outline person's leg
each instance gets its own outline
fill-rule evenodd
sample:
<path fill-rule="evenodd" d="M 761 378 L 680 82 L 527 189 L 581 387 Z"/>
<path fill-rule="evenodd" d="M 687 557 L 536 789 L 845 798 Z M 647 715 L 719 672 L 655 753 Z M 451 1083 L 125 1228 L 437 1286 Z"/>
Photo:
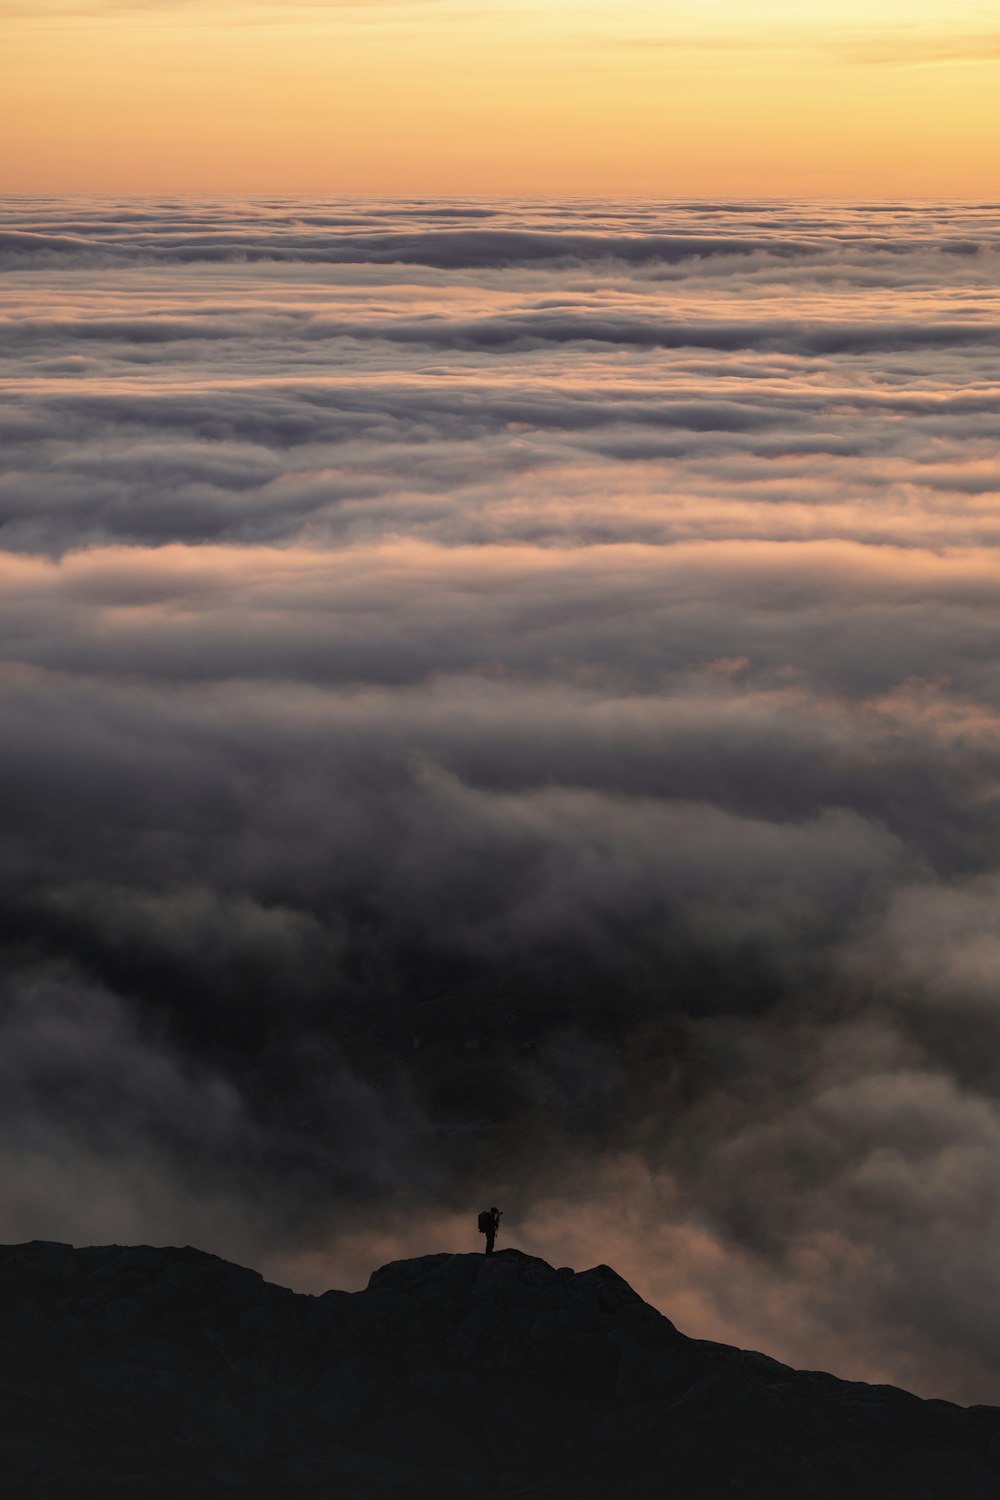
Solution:
<path fill-rule="evenodd" d="M 492 1254 L 494 1245 L 495 1235 L 495 1230 L 491 1229 L 486 1236 L 486 1247 L 485 1254 L 488 1255 Z"/>

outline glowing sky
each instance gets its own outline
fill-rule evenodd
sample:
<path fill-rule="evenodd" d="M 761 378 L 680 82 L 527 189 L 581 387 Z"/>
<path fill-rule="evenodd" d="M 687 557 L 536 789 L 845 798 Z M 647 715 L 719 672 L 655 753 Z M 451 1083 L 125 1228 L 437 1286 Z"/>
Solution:
<path fill-rule="evenodd" d="M 995 196 L 1000 189 L 1000 27 L 995 6 L 969 0 L 829 0 L 805 8 L 792 0 L 709 0 L 696 7 L 670 0 L 538 0 L 497 5 L 478 0 L 14 0 L 2 0 L 1 190 L 129 192 L 786 194 Z"/>

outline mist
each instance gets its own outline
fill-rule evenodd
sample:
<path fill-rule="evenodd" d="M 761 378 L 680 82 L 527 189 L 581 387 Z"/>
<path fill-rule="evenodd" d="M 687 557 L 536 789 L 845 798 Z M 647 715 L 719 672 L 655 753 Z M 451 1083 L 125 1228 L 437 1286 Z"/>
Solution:
<path fill-rule="evenodd" d="M 7 308 L 0 320 L 0 921 L 1 1238 L 198 1244 L 297 1287 L 357 1286 L 392 1255 L 477 1248 L 475 1213 L 487 1201 L 505 1208 L 503 1239 L 560 1264 L 611 1263 L 689 1334 L 741 1343 L 790 1361 L 970 1402 L 1000 1401 L 1000 1006 L 1000 614 L 995 565 L 999 224 L 995 206 L 200 203 L 10 200 L 0 245 Z"/>

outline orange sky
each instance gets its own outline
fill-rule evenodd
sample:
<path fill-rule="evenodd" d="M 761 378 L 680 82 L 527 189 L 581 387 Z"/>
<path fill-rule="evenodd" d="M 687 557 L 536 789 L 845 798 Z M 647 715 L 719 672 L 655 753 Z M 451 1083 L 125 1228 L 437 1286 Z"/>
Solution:
<path fill-rule="evenodd" d="M 994 6 L 971 0 L 824 0 L 808 8 L 788 0 L 707 0 L 697 8 L 671 0 L 508 0 L 501 6 L 479 0 L 72 0 L 0 0 L 0 191 L 192 192 L 358 194 L 784 194 L 997 196 L 1000 192 L 1000 23 Z"/>

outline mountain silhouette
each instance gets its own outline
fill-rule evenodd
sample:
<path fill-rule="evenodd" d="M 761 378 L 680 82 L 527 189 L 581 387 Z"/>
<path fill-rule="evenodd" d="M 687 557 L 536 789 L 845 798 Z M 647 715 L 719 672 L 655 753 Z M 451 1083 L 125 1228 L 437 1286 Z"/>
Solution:
<path fill-rule="evenodd" d="M 734 1500 L 849 1500 L 995 1500 L 1000 1491 L 1000 1407 L 969 1408 L 785 1366 L 763 1355 L 686 1337 L 605 1265 L 576 1274 L 510 1248 L 484 1255 L 438 1254 L 392 1263 L 373 1273 L 366 1291 L 306 1296 L 266 1283 L 258 1274 L 192 1248 L 93 1247 L 33 1242 L 0 1248 L 0 1468 L 6 1500 L 218 1500 L 229 1496 L 268 1500 L 464 1500 L 477 1495 L 517 1500 Z"/>

